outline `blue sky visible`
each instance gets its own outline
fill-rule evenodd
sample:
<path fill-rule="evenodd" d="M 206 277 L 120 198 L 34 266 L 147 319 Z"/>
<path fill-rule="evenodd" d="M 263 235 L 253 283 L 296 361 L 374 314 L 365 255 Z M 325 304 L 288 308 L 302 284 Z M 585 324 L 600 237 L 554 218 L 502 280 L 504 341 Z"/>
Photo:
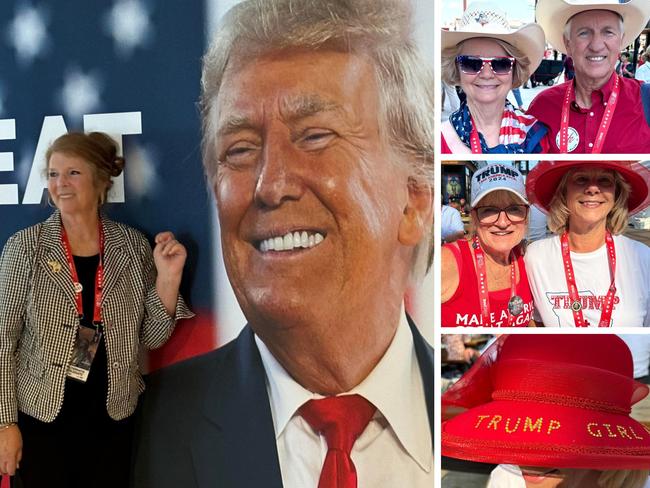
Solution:
<path fill-rule="evenodd" d="M 505 11 L 509 20 L 521 20 L 525 22 L 534 22 L 534 0 L 499 0 L 490 2 L 493 5 Z M 461 17 L 463 10 L 463 0 L 442 0 L 442 25 L 446 25 L 450 21 L 457 17 Z M 468 6 L 472 0 L 467 0 Z"/>

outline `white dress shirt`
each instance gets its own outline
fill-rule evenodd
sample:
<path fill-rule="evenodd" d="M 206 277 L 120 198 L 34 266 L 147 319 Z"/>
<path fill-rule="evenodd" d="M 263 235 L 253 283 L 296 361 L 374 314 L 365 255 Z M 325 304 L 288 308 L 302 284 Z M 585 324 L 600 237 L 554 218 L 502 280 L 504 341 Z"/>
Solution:
<path fill-rule="evenodd" d="M 360 394 L 378 408 L 372 420 L 353 446 L 351 456 L 357 471 L 359 488 L 387 488 L 391 487 L 432 488 L 434 479 L 431 431 L 427 413 L 422 378 L 416 356 L 412 335 L 404 314 L 392 342 L 384 356 L 365 380 L 346 394 Z M 274 357 L 260 338 L 255 336 L 265 370 L 284 488 L 316 488 L 328 448 L 325 438 L 314 432 L 310 426 L 296 411 L 307 401 L 324 397 L 307 390 L 295 381 Z"/>

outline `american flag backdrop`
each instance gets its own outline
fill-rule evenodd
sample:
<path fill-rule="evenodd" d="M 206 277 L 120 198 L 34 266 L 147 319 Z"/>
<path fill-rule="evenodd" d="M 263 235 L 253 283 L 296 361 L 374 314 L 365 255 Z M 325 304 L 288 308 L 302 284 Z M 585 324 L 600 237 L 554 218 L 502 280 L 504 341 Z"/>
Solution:
<path fill-rule="evenodd" d="M 54 2 L 41 0 L 1 0 L 0 18 L 0 246 L 16 231 L 46 218 L 52 210 L 46 204 L 45 183 L 41 176 L 45 151 L 50 142 L 68 130 L 101 130 L 109 133 L 122 143 L 126 163 L 124 173 L 115 183 L 106 211 L 109 217 L 141 229 L 150 239 L 160 230 L 171 229 L 189 250 L 182 290 L 197 315 L 195 319 L 180 323 L 170 343 L 151 357 L 153 367 L 213 348 L 216 344 L 212 270 L 215 233 L 211 221 L 211 203 L 202 174 L 200 151 L 200 124 L 196 103 L 199 94 L 200 60 L 205 47 L 206 5 L 200 1 L 107 0 Z"/>
<path fill-rule="evenodd" d="M 142 230 L 151 239 L 158 232 L 169 228 L 187 246 L 189 255 L 181 290 L 198 317 L 180 323 L 169 343 L 149 356 L 152 369 L 216 347 L 236 336 L 245 321 L 235 301 L 222 266 L 214 204 L 203 178 L 200 153 L 200 123 L 197 104 L 202 56 L 219 17 L 238 0 L 96 0 L 91 1 L 0 0 L 0 248 L 14 232 L 44 219 L 52 212 L 46 203 L 45 181 L 41 178 L 45 151 L 52 140 L 69 130 L 102 130 L 121 142 L 126 162 L 124 174 L 116 180 L 106 210 L 109 217 Z M 417 37 L 428 61 L 433 64 L 433 0 L 414 0 Z M 433 341 L 433 280 L 431 276 L 422 289 L 411 294 L 410 304 L 426 335 Z"/>

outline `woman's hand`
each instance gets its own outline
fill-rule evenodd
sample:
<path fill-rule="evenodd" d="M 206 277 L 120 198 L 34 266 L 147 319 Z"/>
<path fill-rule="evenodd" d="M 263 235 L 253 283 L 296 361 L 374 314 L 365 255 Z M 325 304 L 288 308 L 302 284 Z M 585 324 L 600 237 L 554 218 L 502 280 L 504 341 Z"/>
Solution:
<path fill-rule="evenodd" d="M 155 235 L 155 246 L 153 253 L 155 265 L 159 276 L 166 280 L 180 280 L 187 255 L 186 249 L 180 242 L 176 240 L 172 232 L 168 231 L 164 231 Z"/>
<path fill-rule="evenodd" d="M 7 475 L 14 476 L 19 465 L 22 455 L 22 437 L 18 426 L 14 424 L 0 431 L 0 475 Z"/>
<path fill-rule="evenodd" d="M 156 235 L 155 240 L 156 245 L 153 251 L 154 262 L 157 270 L 156 286 L 156 290 L 167 312 L 170 316 L 175 317 L 176 310 L 176 306 L 183 268 L 187 257 L 187 252 L 184 246 L 176 240 L 172 232 L 166 231 Z"/>

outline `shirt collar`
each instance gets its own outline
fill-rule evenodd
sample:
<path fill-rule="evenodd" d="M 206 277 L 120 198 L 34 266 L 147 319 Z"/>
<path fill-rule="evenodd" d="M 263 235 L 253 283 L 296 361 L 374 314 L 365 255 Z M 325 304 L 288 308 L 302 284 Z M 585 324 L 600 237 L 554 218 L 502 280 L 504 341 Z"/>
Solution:
<path fill-rule="evenodd" d="M 591 95 L 592 103 L 593 108 L 593 104 L 602 104 L 608 101 L 611 94 L 613 90 L 614 85 L 615 77 L 618 76 L 616 72 L 612 72 L 611 76 L 605 84 L 601 87 L 592 91 Z M 571 104 L 573 109 L 577 111 L 584 112 L 588 112 L 592 111 L 592 108 L 584 109 L 578 106 L 576 99 L 575 86 L 575 81 L 573 81 L 574 87 L 573 100 Z"/>
<path fill-rule="evenodd" d="M 603 101 L 606 101 L 609 97 L 613 90 L 615 78 L 618 76 L 615 72 L 613 72 L 608 81 L 598 90 L 596 91 L 600 91 Z"/>
<path fill-rule="evenodd" d="M 383 357 L 371 372 L 361 383 L 345 394 L 359 394 L 375 405 L 391 427 L 402 445 L 409 455 L 422 469 L 428 472 L 433 468 L 433 458 L 431 454 L 432 442 L 421 374 L 414 347 L 413 338 L 404 312 L 402 310 L 400 322 L 392 342 Z M 293 379 L 272 354 L 262 340 L 255 334 L 255 340 L 258 347 L 265 370 L 274 426 L 277 440 L 300 407 L 308 400 L 323 398 L 321 395 L 308 391 Z"/>

